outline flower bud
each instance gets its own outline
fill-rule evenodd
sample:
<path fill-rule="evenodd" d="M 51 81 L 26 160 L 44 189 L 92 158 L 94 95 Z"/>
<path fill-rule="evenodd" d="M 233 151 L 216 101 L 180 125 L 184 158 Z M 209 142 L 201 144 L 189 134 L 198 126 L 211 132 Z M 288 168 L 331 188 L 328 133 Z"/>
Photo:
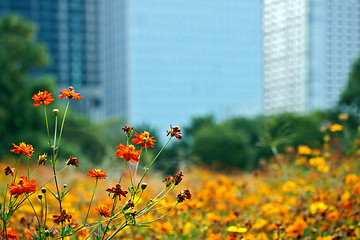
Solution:
<path fill-rule="evenodd" d="M 147 143 L 147 138 L 143 138 L 143 143 Z"/>
<path fill-rule="evenodd" d="M 47 156 L 45 152 L 44 154 L 40 154 L 39 157 L 38 161 L 38 165 L 45 165 L 47 158 Z"/>
<path fill-rule="evenodd" d="M 50 236 L 50 234 L 49 230 L 45 230 L 45 232 L 44 230 L 45 236 Z"/>
<path fill-rule="evenodd" d="M 59 112 L 59 110 L 57 109 L 53 109 L 53 112 L 55 116 L 57 116 Z"/>
<path fill-rule="evenodd" d="M 45 194 L 47 190 L 45 189 L 47 188 L 43 188 L 42 187 L 41 192 Z"/>
<path fill-rule="evenodd" d="M 123 211 L 124 211 L 130 208 L 134 207 L 134 204 L 132 200 L 127 200 L 129 201 L 126 201 L 125 205 L 123 207 Z"/>
<path fill-rule="evenodd" d="M 42 194 L 38 194 L 38 199 L 40 199 L 40 201 L 43 197 L 43 195 Z"/>
<path fill-rule="evenodd" d="M 147 186 L 147 182 L 146 184 L 145 182 L 141 184 L 141 189 L 144 190 L 145 190 Z"/>
<path fill-rule="evenodd" d="M 67 184 L 64 184 L 63 187 L 65 190 L 67 188 Z"/>

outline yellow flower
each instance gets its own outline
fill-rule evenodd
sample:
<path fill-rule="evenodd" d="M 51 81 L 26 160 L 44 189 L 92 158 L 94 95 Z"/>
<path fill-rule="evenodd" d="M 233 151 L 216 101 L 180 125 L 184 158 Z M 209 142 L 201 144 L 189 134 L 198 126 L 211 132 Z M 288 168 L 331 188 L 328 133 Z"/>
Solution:
<path fill-rule="evenodd" d="M 247 232 L 247 228 L 239 227 L 235 226 L 231 226 L 227 228 L 228 232 L 242 233 L 246 233 Z"/>
<path fill-rule="evenodd" d="M 302 145 L 303 146 L 299 146 L 298 149 L 298 154 L 307 155 L 311 155 L 312 153 L 311 147 L 310 149 L 308 146 Z"/>
<path fill-rule="evenodd" d="M 336 132 L 341 131 L 343 130 L 343 126 L 338 124 L 334 124 L 330 127 L 330 131 L 332 132 Z"/>
<path fill-rule="evenodd" d="M 344 121 L 348 120 L 349 116 L 349 114 L 345 113 L 340 113 L 342 114 L 339 114 L 338 118 L 340 119 L 338 120 Z"/>

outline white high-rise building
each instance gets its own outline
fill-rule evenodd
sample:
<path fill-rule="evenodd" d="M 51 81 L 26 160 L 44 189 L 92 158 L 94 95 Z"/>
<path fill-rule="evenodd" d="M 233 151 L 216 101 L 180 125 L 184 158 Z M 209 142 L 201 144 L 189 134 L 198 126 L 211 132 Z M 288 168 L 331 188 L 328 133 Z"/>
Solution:
<path fill-rule="evenodd" d="M 308 112 L 318 109 L 326 109 L 334 106 L 337 102 L 340 94 L 346 85 L 352 62 L 360 55 L 360 1 L 355 0 L 264 0 L 263 11 L 263 23 L 264 79 L 264 114 L 270 114 L 282 112 L 297 112 L 301 113 Z"/>

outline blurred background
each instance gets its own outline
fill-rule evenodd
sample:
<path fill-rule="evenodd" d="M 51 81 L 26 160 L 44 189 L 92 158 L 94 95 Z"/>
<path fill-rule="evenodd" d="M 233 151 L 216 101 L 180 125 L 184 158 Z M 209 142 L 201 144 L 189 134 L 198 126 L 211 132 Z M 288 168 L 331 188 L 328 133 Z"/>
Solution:
<path fill-rule="evenodd" d="M 319 130 L 330 123 L 341 122 L 337 117 L 342 111 L 349 114 L 348 126 L 354 133 L 359 122 L 360 86 L 360 1 L 354 0 L 183 0 L 168 1 L 161 0 L 0 0 L 0 158 L 9 158 L 12 143 L 26 142 L 32 144 L 40 154 L 47 149 L 47 139 L 42 109 L 33 107 L 31 96 L 39 91 L 48 90 L 55 96 L 62 89 L 72 86 L 85 98 L 71 102 L 72 110 L 65 127 L 62 157 L 66 159 L 74 154 L 82 161 L 95 164 L 113 164 L 117 144 L 124 141 L 124 134 L 120 129 L 126 124 L 131 124 L 137 133 L 146 130 L 159 141 L 153 152 L 160 149 L 166 140 L 165 134 L 170 125 L 182 127 L 184 138 L 181 142 L 174 141 L 157 164 L 158 168 L 172 173 L 180 165 L 204 164 L 216 168 L 220 164 L 250 170 L 257 168 L 259 161 L 270 157 L 274 146 L 281 151 L 289 151 L 301 143 L 316 148 L 322 144 L 324 133 Z M 64 102 L 57 101 L 52 107 L 63 110 Z"/>

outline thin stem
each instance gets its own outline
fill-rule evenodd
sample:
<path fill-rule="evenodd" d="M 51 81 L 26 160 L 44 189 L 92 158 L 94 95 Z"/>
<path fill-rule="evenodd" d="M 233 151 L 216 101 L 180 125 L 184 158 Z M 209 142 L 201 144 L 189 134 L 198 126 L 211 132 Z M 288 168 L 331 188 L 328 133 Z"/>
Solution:
<path fill-rule="evenodd" d="M 106 239 L 106 240 L 110 240 L 111 239 L 119 232 L 127 226 L 127 221 L 125 221 L 112 235 L 107 238 Z"/>
<path fill-rule="evenodd" d="M 129 165 L 131 165 L 129 161 L 128 164 L 128 165 L 131 182 L 131 185 L 134 186 L 133 180 L 132 179 L 131 166 Z"/>
<path fill-rule="evenodd" d="M 27 193 L 26 196 L 26 198 L 29 202 L 31 206 L 38 221 L 39 225 L 40 227 L 41 225 L 40 220 L 33 206 L 33 205 L 28 197 Z"/>
<path fill-rule="evenodd" d="M 177 206 L 178 202 L 166 213 L 166 214 L 162 216 L 151 221 L 145 222 L 138 224 L 141 225 L 151 223 L 159 220 L 165 217 Z"/>
<path fill-rule="evenodd" d="M 172 137 L 171 135 L 166 143 L 155 157 L 148 167 L 146 167 L 143 175 L 138 184 L 138 188 L 139 187 L 146 174 L 152 165 L 158 157 L 168 144 L 170 141 Z"/>
<path fill-rule="evenodd" d="M 44 104 L 44 109 L 45 119 L 47 132 L 49 144 L 50 149 L 51 149 L 51 145 L 50 136 L 48 122 L 46 110 L 46 106 Z"/>
<path fill-rule="evenodd" d="M 51 166 L 53 167 L 54 179 L 56 186 L 57 193 L 58 195 L 58 199 L 60 211 L 60 215 L 62 211 L 61 199 L 62 201 L 60 194 L 60 192 L 57 179 L 56 169 L 56 165 Z"/>
<path fill-rule="evenodd" d="M 15 172 L 14 177 L 12 182 L 15 182 L 18 170 L 21 159 L 21 157 L 19 157 L 16 169 L 15 168 Z"/>
<path fill-rule="evenodd" d="M 44 222 L 44 226 L 43 224 L 44 230 L 46 228 L 47 214 L 47 200 L 46 193 L 44 193 L 44 197 L 45 207 Z"/>
<path fill-rule="evenodd" d="M 94 189 L 91 199 L 87 213 L 86 218 L 85 216 L 84 224 L 88 223 L 87 222 L 87 220 L 91 206 L 93 199 L 93 198 L 95 194 L 96 188 L 97 188 L 98 178 L 96 178 L 95 186 Z"/>
<path fill-rule="evenodd" d="M 64 124 L 65 120 L 69 105 L 70 101 L 70 99 L 68 99 L 68 101 L 64 114 L 61 126 L 59 137 L 57 148 L 56 154 L 54 160 L 55 161 L 56 161 L 58 153 L 59 153 L 60 141 L 62 136 Z"/>
<path fill-rule="evenodd" d="M 41 165 L 38 164 L 37 166 L 30 176 L 29 179 L 31 179 L 31 178 L 35 173 L 39 167 Z"/>

